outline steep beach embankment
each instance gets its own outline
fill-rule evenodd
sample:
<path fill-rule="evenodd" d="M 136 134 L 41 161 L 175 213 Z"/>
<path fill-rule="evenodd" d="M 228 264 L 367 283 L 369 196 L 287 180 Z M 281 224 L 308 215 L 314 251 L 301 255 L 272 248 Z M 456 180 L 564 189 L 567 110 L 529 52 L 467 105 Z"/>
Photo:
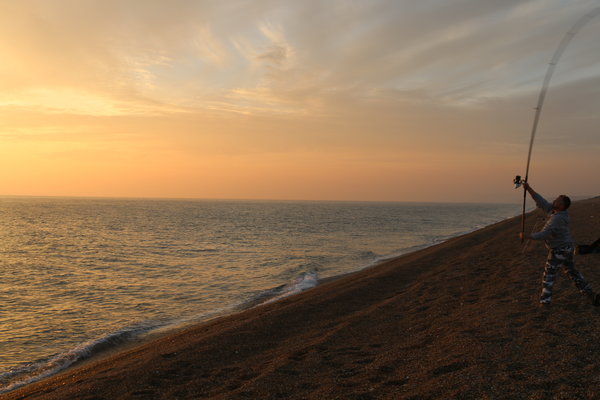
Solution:
<path fill-rule="evenodd" d="M 534 398 L 545 399 L 600 398 L 600 314 L 563 274 L 557 278 L 552 307 L 540 309 L 537 304 L 546 252 L 541 243 L 530 243 L 524 253 L 517 236 L 521 218 L 513 218 L 429 248 L 394 259 L 377 266 L 326 283 L 298 295 L 183 330 L 2 395 L 2 399 L 344 399 Z M 570 211 L 573 233 L 579 242 L 590 242 L 600 236 L 600 197 L 574 203 Z M 589 281 L 600 291 L 600 255 L 577 256 L 576 265 Z M 538 218 L 534 212 L 528 219 L 529 232 Z"/>

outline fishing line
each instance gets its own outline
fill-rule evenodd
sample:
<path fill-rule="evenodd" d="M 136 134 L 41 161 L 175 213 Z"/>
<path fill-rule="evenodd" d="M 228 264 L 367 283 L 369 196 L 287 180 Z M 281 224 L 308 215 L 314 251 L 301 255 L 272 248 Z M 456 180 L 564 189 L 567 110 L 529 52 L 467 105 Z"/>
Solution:
<path fill-rule="evenodd" d="M 576 34 L 593 18 L 600 14 L 600 6 L 593 9 L 578 20 L 564 36 L 560 42 L 549 63 L 538 98 L 537 104 L 535 108 L 535 112 L 529 145 L 525 177 L 523 180 L 519 175 L 513 180 L 517 188 L 528 181 L 529 172 L 531 161 L 532 150 L 535 137 L 538 126 L 543 105 L 550 82 L 557 64 L 568 45 Z M 524 186 L 521 232 L 524 236 L 525 228 L 525 220 L 526 198 L 527 191 Z"/>

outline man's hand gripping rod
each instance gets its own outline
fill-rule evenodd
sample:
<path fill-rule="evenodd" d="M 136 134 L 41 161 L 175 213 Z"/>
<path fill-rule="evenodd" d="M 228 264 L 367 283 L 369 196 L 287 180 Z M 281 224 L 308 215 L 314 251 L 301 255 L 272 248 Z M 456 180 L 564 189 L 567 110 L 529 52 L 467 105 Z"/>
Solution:
<path fill-rule="evenodd" d="M 522 177 L 518 175 L 514 178 L 513 182 L 515 185 L 515 189 L 517 189 L 522 186 L 524 190 L 523 195 L 522 219 L 521 224 L 521 243 L 525 242 L 524 241 L 525 221 L 526 196 L 527 192 L 525 184 L 527 183 L 527 177 L 524 179 L 520 178 Z"/>

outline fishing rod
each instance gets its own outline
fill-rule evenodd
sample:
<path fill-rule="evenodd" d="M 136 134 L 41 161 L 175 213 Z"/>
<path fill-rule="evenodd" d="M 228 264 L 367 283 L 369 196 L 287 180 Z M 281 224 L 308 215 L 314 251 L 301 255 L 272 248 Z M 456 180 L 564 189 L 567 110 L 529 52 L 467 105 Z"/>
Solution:
<path fill-rule="evenodd" d="M 528 182 L 529 172 L 533 145 L 543 105 L 550 82 L 557 64 L 568 45 L 576 34 L 593 18 L 600 14 L 600 6 L 593 9 L 578 20 L 564 36 L 555 51 L 549 63 L 538 98 L 537 104 L 535 108 L 535 112 L 529 145 L 525 177 L 523 178 L 518 174 L 513 181 L 516 189 L 523 185 L 524 190 L 523 195 L 522 218 L 521 223 L 521 244 L 523 241 L 525 226 L 525 215 L 527 190 L 524 184 Z"/>

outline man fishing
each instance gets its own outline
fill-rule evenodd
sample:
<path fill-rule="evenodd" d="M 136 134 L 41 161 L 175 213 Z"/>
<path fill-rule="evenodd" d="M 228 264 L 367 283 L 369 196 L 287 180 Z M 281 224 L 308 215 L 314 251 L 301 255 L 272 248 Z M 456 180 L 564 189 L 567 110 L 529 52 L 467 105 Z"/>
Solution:
<path fill-rule="evenodd" d="M 525 237 L 535 240 L 544 240 L 549 251 L 543 276 L 542 291 L 540 298 L 540 305 L 550 305 L 552 296 L 552 291 L 556 274 L 561 267 L 565 268 L 564 272 L 568 275 L 578 289 L 589 298 L 594 306 L 600 306 L 600 295 L 594 293 L 591 286 L 574 266 L 574 246 L 569 227 L 569 216 L 567 210 L 572 202 L 567 195 L 559 195 L 551 204 L 524 182 L 523 186 L 535 201 L 537 206 L 550 216 L 542 230 Z M 523 239 L 522 231 L 519 236 Z"/>

